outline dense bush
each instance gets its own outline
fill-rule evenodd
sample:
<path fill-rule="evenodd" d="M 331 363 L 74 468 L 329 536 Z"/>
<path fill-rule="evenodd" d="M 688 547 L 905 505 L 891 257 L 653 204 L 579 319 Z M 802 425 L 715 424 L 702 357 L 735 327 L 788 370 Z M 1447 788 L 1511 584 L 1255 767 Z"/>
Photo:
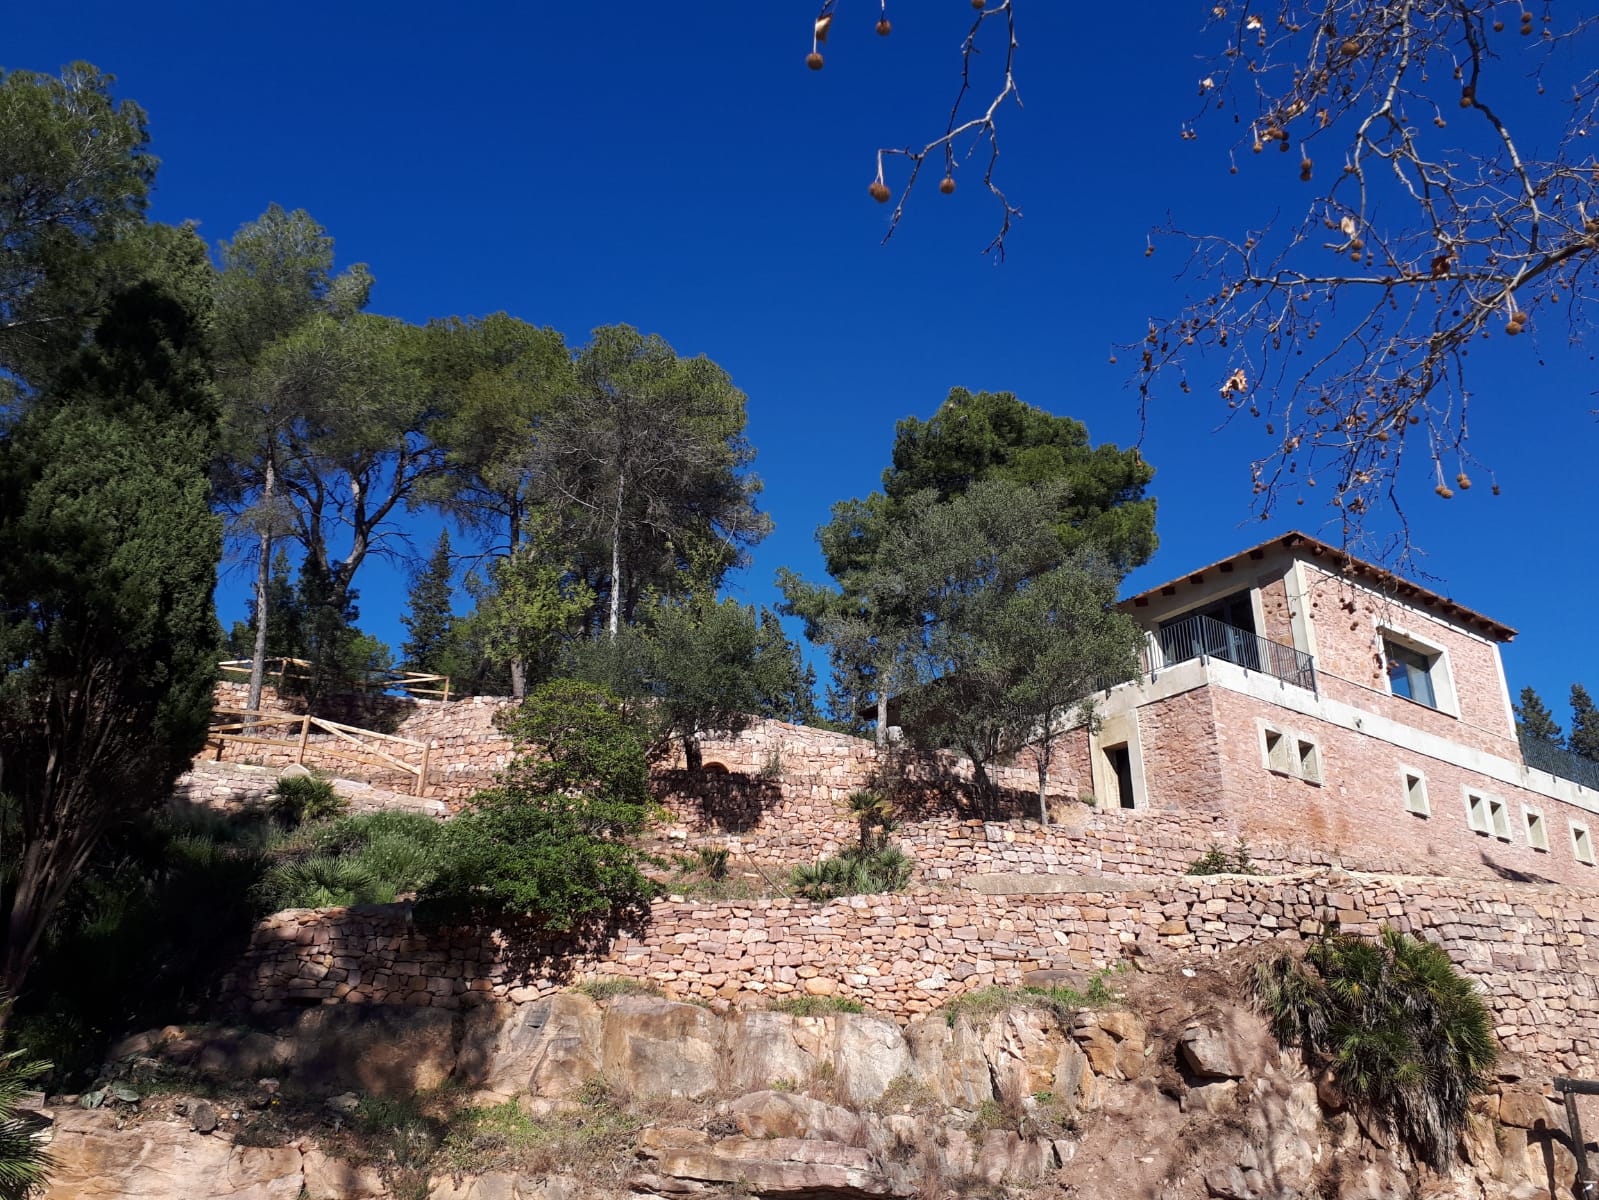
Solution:
<path fill-rule="evenodd" d="M 447 825 L 437 873 L 425 891 L 426 913 L 452 920 L 526 916 L 551 930 L 564 930 L 643 905 L 659 888 L 642 870 L 656 861 L 628 840 L 645 828 L 650 813 L 644 740 L 617 698 L 596 685 L 568 680 L 543 684 L 501 725 L 527 751 L 508 766 L 499 787 L 477 794 L 470 810 Z"/>
<path fill-rule="evenodd" d="M 1254 995 L 1283 1045 L 1298 1046 L 1312 1070 L 1329 1072 L 1351 1103 L 1403 1140 L 1417 1155 L 1441 1171 L 1450 1163 L 1474 1093 L 1484 1090 L 1497 1055 L 1490 1012 L 1471 982 L 1460 974 L 1442 948 L 1391 929 L 1374 938 L 1334 932 L 1319 937 L 1300 958 L 1287 950 L 1259 963 L 1254 982 Z"/>
<path fill-rule="evenodd" d="M 824 901 L 848 895 L 901 891 L 909 884 L 914 868 L 914 861 L 897 847 L 887 846 L 870 849 L 850 848 L 833 857 L 795 868 L 789 881 L 796 894 L 812 900 Z"/>

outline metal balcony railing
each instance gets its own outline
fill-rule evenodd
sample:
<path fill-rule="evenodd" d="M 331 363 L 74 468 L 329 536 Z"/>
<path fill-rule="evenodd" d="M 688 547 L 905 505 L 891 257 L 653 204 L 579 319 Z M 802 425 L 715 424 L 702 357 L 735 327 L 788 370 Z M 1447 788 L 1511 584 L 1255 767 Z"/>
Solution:
<path fill-rule="evenodd" d="M 1521 735 L 1519 741 L 1524 763 L 1528 766 L 1588 788 L 1599 790 L 1599 763 L 1591 759 L 1545 741 Z"/>
<path fill-rule="evenodd" d="M 1216 658 L 1315 692 L 1316 684 L 1314 660 L 1310 654 L 1229 625 L 1208 616 L 1195 616 L 1168 624 L 1155 633 L 1145 651 L 1145 669 L 1147 674 L 1186 661 Z"/>

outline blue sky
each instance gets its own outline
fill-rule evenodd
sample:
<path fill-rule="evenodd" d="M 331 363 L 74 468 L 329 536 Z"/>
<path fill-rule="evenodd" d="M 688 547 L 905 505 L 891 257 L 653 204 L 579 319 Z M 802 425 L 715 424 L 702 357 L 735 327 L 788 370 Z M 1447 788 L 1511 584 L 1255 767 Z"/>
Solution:
<path fill-rule="evenodd" d="M 1197 141 L 1178 138 L 1203 70 L 1205 5 L 1023 5 L 1018 70 L 1024 108 L 1005 117 L 1000 178 L 1024 212 L 1002 264 L 983 254 L 997 215 L 970 169 L 954 197 L 920 194 L 891 243 L 880 245 L 889 211 L 867 198 L 876 147 L 927 139 L 946 115 L 970 9 L 954 0 L 891 4 L 892 37 L 873 36 L 876 4 L 842 0 L 822 72 L 804 69 L 813 7 L 796 2 L 572 5 L 367 3 L 245 5 L 79 2 L 14 7 L 0 49 L 4 67 L 52 70 L 80 58 L 118 75 L 120 92 L 148 109 L 161 170 L 152 211 L 159 220 L 195 219 L 213 244 L 274 202 L 307 209 L 335 236 L 341 262 L 367 261 L 377 278 L 373 309 L 412 320 L 503 311 L 561 330 L 575 346 L 597 325 L 626 321 L 721 363 L 749 397 L 749 429 L 776 529 L 735 584 L 745 600 L 771 603 L 777 566 L 821 574 L 812 534 L 835 500 L 876 487 L 899 416 L 932 414 L 951 386 L 1013 391 L 1028 402 L 1085 420 L 1095 441 L 1133 442 L 1141 434 L 1136 399 L 1112 351 L 1183 300 L 1174 249 L 1145 258 L 1146 234 L 1169 216 L 1184 226 L 1238 229 L 1304 201 L 1294 165 L 1267 155 L 1227 174 L 1228 128 L 1201 126 Z M 1472 446 L 1496 469 L 1503 496 L 1482 487 L 1441 502 L 1423 477 L 1409 479 L 1408 514 L 1435 588 L 1522 630 L 1505 655 L 1512 688 L 1534 684 L 1561 716 L 1570 681 L 1599 685 L 1589 621 L 1595 572 L 1588 462 L 1596 443 L 1593 361 L 1549 329 L 1478 355 Z M 1223 428 L 1214 390 L 1157 405 L 1142 446 L 1157 472 L 1161 550 L 1128 584 L 1146 587 L 1294 526 L 1335 539 L 1329 511 L 1308 503 L 1282 520 L 1251 520 L 1247 462 L 1265 440 L 1258 428 Z M 360 579 L 363 627 L 398 645 L 405 567 L 371 564 Z M 234 571 L 218 594 L 225 622 L 243 615 L 244 580 Z M 419 554 L 428 550 L 436 524 L 417 520 Z"/>

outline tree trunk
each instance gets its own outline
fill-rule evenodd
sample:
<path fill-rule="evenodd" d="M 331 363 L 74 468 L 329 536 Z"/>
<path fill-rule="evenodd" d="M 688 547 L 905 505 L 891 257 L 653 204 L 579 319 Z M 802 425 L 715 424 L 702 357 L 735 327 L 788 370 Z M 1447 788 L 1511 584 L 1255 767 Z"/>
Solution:
<path fill-rule="evenodd" d="M 611 535 L 612 554 L 611 573 L 611 593 L 609 611 L 609 636 L 614 640 L 619 632 L 619 620 L 622 592 L 620 539 L 624 496 L 624 477 L 618 473 L 616 505 L 613 516 Z"/>
<path fill-rule="evenodd" d="M 262 500 L 267 516 L 267 523 L 260 533 L 260 554 L 256 584 L 256 603 L 254 639 L 247 705 L 250 710 L 260 710 L 264 681 L 264 669 L 268 632 L 268 591 L 270 583 L 270 563 L 273 545 L 272 520 L 272 509 L 275 499 L 275 474 L 270 455 L 267 460 Z"/>
<path fill-rule="evenodd" d="M 701 748 L 694 733 L 690 732 L 682 736 L 686 767 L 690 772 L 697 772 L 701 770 L 703 763 Z"/>
<path fill-rule="evenodd" d="M 1045 826 L 1049 824 L 1047 805 L 1047 789 L 1049 777 L 1049 754 L 1041 747 L 1037 753 L 1036 759 L 1039 783 L 1038 801 L 1039 807 L 1039 818 L 1041 825 Z"/>
<path fill-rule="evenodd" d="M 888 741 L 888 710 L 889 698 L 886 685 L 879 687 L 877 697 L 877 713 L 875 735 L 875 743 L 880 748 L 886 746 Z"/>
<path fill-rule="evenodd" d="M 508 530 L 509 560 L 514 563 L 520 547 L 522 522 L 520 503 L 514 498 L 510 504 Z M 519 702 L 526 698 L 527 661 L 519 655 L 512 658 L 509 665 L 511 682 L 512 697 Z"/>
<path fill-rule="evenodd" d="M 17 868 L 16 883 L 6 917 L 4 956 L 0 968 L 0 992 L 13 997 L 19 994 L 32 967 L 43 935 L 70 882 L 81 868 L 81 860 L 87 856 L 88 845 L 64 846 L 57 842 L 36 841 L 25 848 Z M 0 1006 L 0 1030 L 4 1029 L 11 1012 L 10 1004 Z M 60 861 L 65 851 L 70 851 L 67 864 Z"/>

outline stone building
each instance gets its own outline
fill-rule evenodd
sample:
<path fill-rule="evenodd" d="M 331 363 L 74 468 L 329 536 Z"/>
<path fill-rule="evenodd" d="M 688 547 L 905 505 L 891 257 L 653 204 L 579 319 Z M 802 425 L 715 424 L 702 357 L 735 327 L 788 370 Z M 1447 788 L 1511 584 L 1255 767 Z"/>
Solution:
<path fill-rule="evenodd" d="M 1367 857 L 1402 858 L 1423 873 L 1583 884 L 1599 883 L 1594 840 L 1599 834 L 1599 767 L 1551 748 L 1520 745 L 1499 648 L 1516 630 L 1304 534 L 1290 532 L 1125 600 L 1121 605 L 1147 632 L 1142 675 L 1099 696 L 1097 730 L 1068 735 L 1078 768 L 1101 805 L 1154 812 L 1224 814 L 1248 837 Z M 1526 750 L 1543 751 L 1532 766 Z"/>

